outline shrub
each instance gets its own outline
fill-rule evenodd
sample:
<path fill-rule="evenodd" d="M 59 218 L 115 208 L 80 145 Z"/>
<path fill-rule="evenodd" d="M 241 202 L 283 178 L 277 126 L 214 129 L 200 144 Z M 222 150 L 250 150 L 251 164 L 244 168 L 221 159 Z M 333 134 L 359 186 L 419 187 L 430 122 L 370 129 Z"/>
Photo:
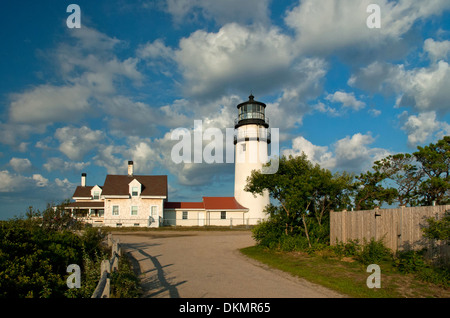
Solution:
<path fill-rule="evenodd" d="M 279 240 L 283 232 L 282 228 L 278 222 L 272 220 L 268 220 L 260 223 L 252 229 L 252 235 L 258 245 L 265 247 L 273 248 L 279 245 Z"/>
<path fill-rule="evenodd" d="M 122 255 L 119 259 L 119 270 L 112 273 L 111 276 L 111 296 L 115 298 L 139 298 L 141 291 L 139 285 L 139 280 L 134 273 L 132 269 L 131 263 L 126 253 Z"/>
<path fill-rule="evenodd" d="M 361 251 L 356 254 L 356 259 L 360 262 L 365 265 L 380 263 L 381 261 L 392 260 L 392 253 L 390 249 L 385 246 L 382 240 L 375 241 L 372 237 L 368 243 L 365 239 L 363 244 L 361 247 Z"/>
<path fill-rule="evenodd" d="M 360 251 L 361 248 L 359 244 L 359 240 L 349 240 L 349 241 L 345 243 L 341 242 L 336 242 L 336 245 L 330 247 L 339 258 L 346 257 L 351 257 L 357 255 Z"/>
<path fill-rule="evenodd" d="M 418 271 L 423 269 L 427 267 L 423 255 L 423 251 L 417 251 L 411 250 L 409 251 L 403 251 L 398 253 L 396 258 L 394 261 L 395 267 L 400 271 L 404 273 L 409 273 Z"/>

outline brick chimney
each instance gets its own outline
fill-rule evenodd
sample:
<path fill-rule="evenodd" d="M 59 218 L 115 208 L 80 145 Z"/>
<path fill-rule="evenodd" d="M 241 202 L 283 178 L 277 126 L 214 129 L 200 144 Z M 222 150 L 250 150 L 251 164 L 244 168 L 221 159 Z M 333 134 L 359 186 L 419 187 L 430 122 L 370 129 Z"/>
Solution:
<path fill-rule="evenodd" d="M 128 174 L 129 176 L 133 176 L 133 161 L 128 161 Z"/>
<path fill-rule="evenodd" d="M 81 176 L 81 186 L 84 187 L 86 186 L 86 173 L 82 173 Z"/>

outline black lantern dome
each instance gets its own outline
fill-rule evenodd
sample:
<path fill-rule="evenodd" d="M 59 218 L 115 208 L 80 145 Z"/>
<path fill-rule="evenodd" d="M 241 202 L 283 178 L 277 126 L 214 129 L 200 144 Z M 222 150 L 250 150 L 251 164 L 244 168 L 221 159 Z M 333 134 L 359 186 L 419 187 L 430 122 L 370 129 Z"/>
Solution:
<path fill-rule="evenodd" d="M 269 127 L 268 118 L 265 117 L 265 110 L 266 106 L 264 103 L 254 100 L 254 96 L 251 94 L 248 101 L 241 103 L 237 105 L 238 111 L 238 117 L 235 122 L 235 128 L 245 125 L 250 124 L 255 124 L 263 126 L 267 129 Z"/>

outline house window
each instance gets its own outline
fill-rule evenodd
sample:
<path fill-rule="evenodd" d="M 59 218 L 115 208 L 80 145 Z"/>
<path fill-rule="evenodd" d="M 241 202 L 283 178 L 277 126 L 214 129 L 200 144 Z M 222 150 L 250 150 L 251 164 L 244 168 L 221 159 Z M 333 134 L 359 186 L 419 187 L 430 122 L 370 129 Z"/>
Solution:
<path fill-rule="evenodd" d="M 154 219 L 156 219 L 157 215 L 157 206 L 151 206 L 151 217 Z"/>
<path fill-rule="evenodd" d="M 115 216 L 119 215 L 119 206 L 115 205 L 112 207 L 112 215 Z"/>
<path fill-rule="evenodd" d="M 132 187 L 132 196 L 138 196 L 138 187 Z"/>
<path fill-rule="evenodd" d="M 221 219 L 226 219 L 226 211 L 221 211 Z"/>
<path fill-rule="evenodd" d="M 187 220 L 188 218 L 188 211 L 183 211 L 182 214 L 182 218 L 183 220 Z"/>
<path fill-rule="evenodd" d="M 100 192 L 98 191 L 94 191 L 93 199 L 95 200 L 99 200 L 100 198 Z"/>
<path fill-rule="evenodd" d="M 136 206 L 132 206 L 131 209 L 131 215 L 133 215 L 133 216 L 137 215 L 138 211 L 138 207 Z"/>

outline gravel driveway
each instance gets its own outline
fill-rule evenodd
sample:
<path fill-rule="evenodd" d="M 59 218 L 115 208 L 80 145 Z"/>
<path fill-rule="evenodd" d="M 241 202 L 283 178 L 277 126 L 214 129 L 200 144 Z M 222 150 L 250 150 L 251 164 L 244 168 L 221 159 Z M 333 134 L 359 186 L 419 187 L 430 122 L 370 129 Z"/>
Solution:
<path fill-rule="evenodd" d="M 267 298 L 342 297 L 338 293 L 308 282 L 277 270 L 271 269 L 264 265 L 241 254 L 238 249 L 255 244 L 249 231 L 156 231 L 154 232 L 114 233 L 113 236 L 120 239 L 122 246 L 131 256 L 138 270 L 144 292 L 143 297 L 164 298 Z"/>

